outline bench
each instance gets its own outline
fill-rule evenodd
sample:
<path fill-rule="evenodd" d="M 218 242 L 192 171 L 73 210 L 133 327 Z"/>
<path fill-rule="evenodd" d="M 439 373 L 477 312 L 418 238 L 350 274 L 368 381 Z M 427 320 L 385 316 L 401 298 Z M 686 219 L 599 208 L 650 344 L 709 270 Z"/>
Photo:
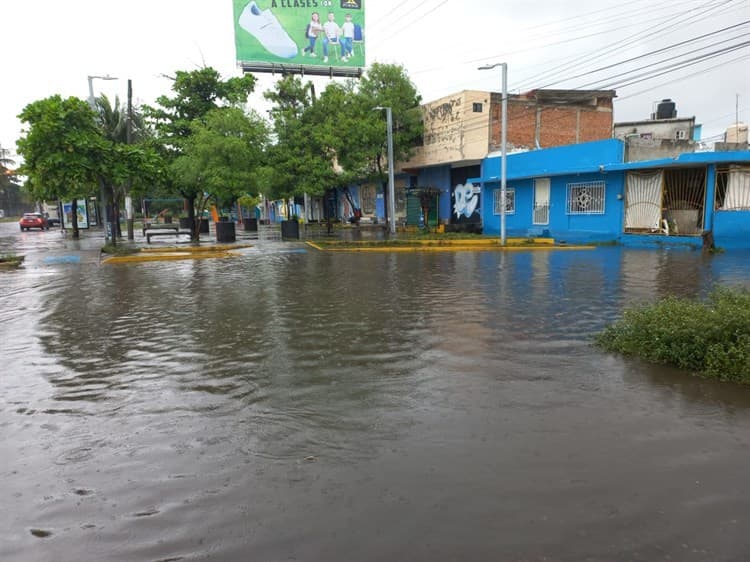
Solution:
<path fill-rule="evenodd" d="M 146 222 L 142 229 L 143 235 L 145 236 L 147 231 L 150 230 L 159 231 L 157 230 L 174 231 L 179 231 L 179 224 L 175 223 L 150 223 Z"/>
<path fill-rule="evenodd" d="M 178 236 L 183 235 L 191 235 L 191 230 L 181 230 L 177 229 L 149 229 L 144 231 L 148 243 L 150 243 L 151 237 L 159 236 L 172 235 Z"/>

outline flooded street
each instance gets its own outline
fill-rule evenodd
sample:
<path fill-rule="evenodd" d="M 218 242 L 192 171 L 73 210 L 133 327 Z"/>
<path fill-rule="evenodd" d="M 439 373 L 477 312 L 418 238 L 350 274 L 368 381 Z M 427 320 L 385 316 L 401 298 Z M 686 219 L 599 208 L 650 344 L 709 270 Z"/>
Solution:
<path fill-rule="evenodd" d="M 0 224 L 0 251 L 27 254 L 25 268 L 0 272 L 0 506 L 0 559 L 6 561 L 145 561 L 186 560 L 414 561 L 483 560 L 535 561 L 738 560 L 750 558 L 750 388 L 692 378 L 678 371 L 607 354 L 592 346 L 591 338 L 627 306 L 669 295 L 703 296 L 714 284 L 750 286 L 750 252 L 703 255 L 699 252 L 611 248 L 577 251 L 412 253 L 390 254 L 322 253 L 294 243 L 262 242 L 231 259 L 99 265 L 95 234 L 79 243 L 62 237 L 59 231 L 20 233 L 15 223 Z"/>

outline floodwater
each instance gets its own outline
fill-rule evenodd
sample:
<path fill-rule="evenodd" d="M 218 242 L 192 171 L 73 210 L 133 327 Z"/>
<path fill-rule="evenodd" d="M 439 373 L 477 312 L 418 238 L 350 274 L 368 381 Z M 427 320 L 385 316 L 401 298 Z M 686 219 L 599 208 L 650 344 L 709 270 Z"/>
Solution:
<path fill-rule="evenodd" d="M 749 286 L 750 253 L 706 255 L 692 251 L 607 248 L 585 251 L 412 253 L 390 254 L 320 253 L 293 243 L 262 242 L 233 259 L 107 266 L 96 263 L 97 239 L 67 240 L 56 231 L 19 233 L 15 224 L 0 224 L 0 254 L 11 250 L 28 255 L 25 268 L 0 274 L 0 560 L 13 561 L 319 560 L 324 561 L 536 561 L 741 560 L 750 558 L 750 388 L 698 379 L 678 371 L 608 354 L 591 345 L 591 338 L 627 306 L 670 294 L 701 296 L 715 284 Z"/>

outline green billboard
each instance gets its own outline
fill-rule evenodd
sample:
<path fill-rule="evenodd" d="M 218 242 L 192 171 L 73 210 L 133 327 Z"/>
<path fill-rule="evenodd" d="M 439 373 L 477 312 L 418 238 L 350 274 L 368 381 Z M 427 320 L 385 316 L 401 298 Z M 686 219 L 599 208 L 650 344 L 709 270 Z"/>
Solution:
<path fill-rule="evenodd" d="M 279 65 L 303 68 L 308 67 L 325 67 L 331 69 L 357 69 L 365 66 L 365 46 L 364 31 L 365 9 L 363 0 L 233 0 L 235 39 L 237 60 L 243 67 L 270 68 Z"/>

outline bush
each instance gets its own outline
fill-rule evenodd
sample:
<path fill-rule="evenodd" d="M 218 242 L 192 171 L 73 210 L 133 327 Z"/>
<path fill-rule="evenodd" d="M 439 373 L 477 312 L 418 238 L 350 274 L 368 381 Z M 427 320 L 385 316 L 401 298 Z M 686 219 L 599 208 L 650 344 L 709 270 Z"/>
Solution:
<path fill-rule="evenodd" d="M 626 310 L 622 319 L 609 326 L 596 337 L 596 343 L 606 350 L 634 356 L 656 363 L 669 364 L 703 376 L 746 383 L 750 383 L 750 293 L 746 290 L 721 288 L 713 291 L 705 303 L 670 297 L 651 305 Z"/>

